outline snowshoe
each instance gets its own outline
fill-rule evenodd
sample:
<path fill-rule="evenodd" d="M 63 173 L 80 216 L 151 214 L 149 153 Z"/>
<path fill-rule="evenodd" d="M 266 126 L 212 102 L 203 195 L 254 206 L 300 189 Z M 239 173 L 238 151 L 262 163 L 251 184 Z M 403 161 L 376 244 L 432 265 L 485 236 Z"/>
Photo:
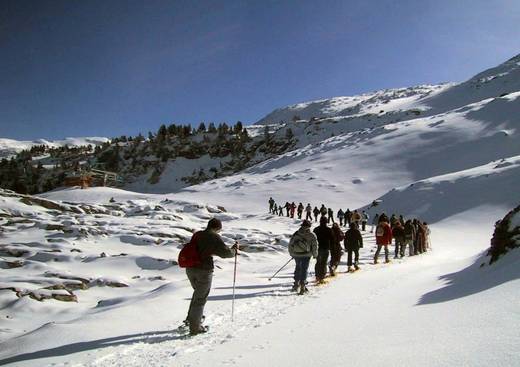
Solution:
<path fill-rule="evenodd" d="M 189 335 L 192 336 L 194 336 L 200 334 L 205 333 L 209 331 L 209 327 L 207 326 L 201 326 L 198 328 L 194 329 L 190 329 Z"/>

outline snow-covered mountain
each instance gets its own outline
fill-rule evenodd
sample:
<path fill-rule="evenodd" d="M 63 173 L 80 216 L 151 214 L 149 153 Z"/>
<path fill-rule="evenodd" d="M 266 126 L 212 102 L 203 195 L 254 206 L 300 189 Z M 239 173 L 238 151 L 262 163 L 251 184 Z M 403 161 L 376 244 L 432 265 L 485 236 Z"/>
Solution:
<path fill-rule="evenodd" d="M 388 89 L 349 97 L 340 97 L 300 103 L 277 109 L 260 119 L 256 124 L 261 125 L 292 121 L 295 116 L 304 120 L 315 118 L 346 117 L 367 114 L 379 114 L 391 111 L 421 111 L 425 115 L 436 114 L 447 111 L 486 99 L 500 96 L 520 90 L 520 55 L 517 55 L 504 63 L 479 73 L 467 81 L 460 83 L 452 83 L 436 85 L 425 85 L 407 88 Z"/>
<path fill-rule="evenodd" d="M 8 158 L 24 150 L 28 150 L 34 146 L 43 145 L 55 148 L 67 145 L 71 147 L 89 146 L 87 145 L 97 146 L 110 141 L 110 139 L 103 137 L 85 137 L 75 138 L 71 137 L 60 140 L 50 141 L 43 139 L 39 139 L 31 141 L 21 141 L 10 139 L 0 138 L 0 159 L 4 158 Z"/>
<path fill-rule="evenodd" d="M 174 168 L 161 178 L 161 191 L 145 180 L 133 184 L 134 191 L 106 188 L 53 190 L 34 198 L 0 190 L 0 364 L 23 366 L 60 365 L 103 366 L 199 366 L 214 365 L 275 366 L 298 365 L 304 366 L 349 364 L 361 366 L 473 366 L 518 365 L 518 290 L 520 275 L 520 251 L 514 248 L 491 266 L 486 253 L 495 222 L 520 202 L 520 77 L 518 56 L 463 83 L 381 91 L 357 97 L 343 97 L 282 108 L 261 121 L 278 140 L 293 135 L 295 143 L 290 150 L 273 157 L 254 157 L 256 164 L 236 174 L 168 192 L 168 182 L 176 179 Z M 298 297 L 290 292 L 293 264 L 287 265 L 273 281 L 267 279 L 288 260 L 287 242 L 302 220 L 269 214 L 267 200 L 272 196 L 278 204 L 292 201 L 345 209 L 366 209 L 371 217 L 383 211 L 429 222 L 433 250 L 423 255 L 394 260 L 389 264 L 372 264 L 375 247 L 374 234 L 364 231 L 359 273 L 345 274 L 345 262 L 340 263 L 341 274 L 326 287 L 311 286 L 309 297 Z M 213 215 L 225 222 L 222 237 L 228 245 L 239 239 L 243 252 L 239 255 L 234 322 L 230 318 L 234 264 L 232 259 L 217 259 L 213 288 L 205 311 L 211 331 L 189 340 L 173 329 L 184 319 L 192 291 L 183 271 L 175 263 L 181 245 Z M 261 124 L 253 129 L 258 138 L 265 132 Z"/>

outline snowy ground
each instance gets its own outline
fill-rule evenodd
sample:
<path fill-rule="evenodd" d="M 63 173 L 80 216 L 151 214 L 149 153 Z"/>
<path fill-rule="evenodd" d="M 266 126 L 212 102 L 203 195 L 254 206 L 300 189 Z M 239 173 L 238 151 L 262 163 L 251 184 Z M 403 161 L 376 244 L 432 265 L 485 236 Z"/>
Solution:
<path fill-rule="evenodd" d="M 18 299 L 12 290 L 0 291 L 2 330 L 0 364 L 36 366 L 54 365 L 117 366 L 285 365 L 289 363 L 340 365 L 347 359 L 352 365 L 415 365 L 419 361 L 428 366 L 451 365 L 515 365 L 520 361 L 517 351 L 518 300 L 519 257 L 513 252 L 501 266 L 480 266 L 492 231 L 489 220 L 502 216 L 506 209 L 491 206 L 460 214 L 432 226 L 433 249 L 429 254 L 394 261 L 388 265 L 371 265 L 374 248 L 373 235 L 367 232 L 361 262 L 362 270 L 353 274 L 342 273 L 325 286 L 312 288 L 308 295 L 299 297 L 290 292 L 292 264 L 271 282 L 267 280 L 288 258 L 285 248 L 288 235 L 297 228 L 297 220 L 265 214 L 217 213 L 219 209 L 186 202 L 166 201 L 164 196 L 143 195 L 113 189 L 69 190 L 47 195 L 86 204 L 62 204 L 88 211 L 110 209 L 106 214 L 69 213 L 65 215 L 19 203 L 16 198 L 3 198 L 3 209 L 13 215 L 8 221 L 24 220 L 7 228 L 1 240 L 11 248 L 30 249 L 30 253 L 23 256 L 25 266 L 2 271 L 1 284 L 30 290 L 59 283 L 63 278 L 43 276 L 52 272 L 89 279 L 88 288 L 76 290 L 77 304 L 52 299 L 39 302 L 27 296 Z M 236 238 L 246 245 L 239 259 L 235 322 L 230 319 L 233 260 L 218 260 L 213 287 L 206 311 L 210 333 L 187 340 L 173 330 L 185 317 L 191 291 L 183 271 L 169 261 L 176 259 L 179 241 L 189 235 L 188 229 L 201 228 L 210 215 L 220 216 L 224 221 L 223 236 L 229 245 Z M 130 285 L 121 289 L 103 286 L 99 279 Z M 48 224 L 63 224 L 63 230 L 46 230 Z M 340 270 L 347 270 L 344 257 Z M 92 230 L 80 237 L 83 228 Z M 492 348 L 496 353 L 482 352 Z"/>

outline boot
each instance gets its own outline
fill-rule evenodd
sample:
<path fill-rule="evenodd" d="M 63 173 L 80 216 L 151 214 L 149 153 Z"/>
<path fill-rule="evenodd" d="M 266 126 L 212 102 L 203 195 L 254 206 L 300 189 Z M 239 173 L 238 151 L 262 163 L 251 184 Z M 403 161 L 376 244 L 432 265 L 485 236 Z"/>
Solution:
<path fill-rule="evenodd" d="M 299 282 L 296 282 L 296 280 L 291 289 L 291 291 L 296 292 L 298 291 L 299 287 Z"/>
<path fill-rule="evenodd" d="M 301 281 L 300 284 L 300 288 L 299 295 L 302 295 L 308 292 L 308 290 L 306 286 L 304 281 Z"/>
<path fill-rule="evenodd" d="M 359 270 L 359 266 L 356 264 L 358 263 L 354 264 L 354 266 L 355 270 Z"/>
<path fill-rule="evenodd" d="M 347 272 L 352 272 L 352 267 L 350 266 L 348 266 Z"/>
<path fill-rule="evenodd" d="M 199 325 L 192 328 L 190 325 L 190 335 L 194 336 L 195 335 L 205 333 L 208 331 L 208 327 L 207 326 L 203 326 Z"/>

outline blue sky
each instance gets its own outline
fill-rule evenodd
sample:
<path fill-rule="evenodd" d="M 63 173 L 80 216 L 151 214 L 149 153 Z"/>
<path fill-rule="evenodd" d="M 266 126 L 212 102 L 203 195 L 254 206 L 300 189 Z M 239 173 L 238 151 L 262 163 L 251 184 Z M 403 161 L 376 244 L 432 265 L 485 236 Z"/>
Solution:
<path fill-rule="evenodd" d="M 464 0 L 294 1 L 186 1 L 130 0 L 48 1 L 0 0 L 0 137 L 18 139 L 54 139 L 72 136 L 119 136 L 156 131 L 161 124 L 213 122 L 255 122 L 274 109 L 293 103 L 328 97 L 357 94 L 378 89 L 451 81 L 462 81 L 487 68 L 495 66 L 520 52 L 520 0 Z"/>

